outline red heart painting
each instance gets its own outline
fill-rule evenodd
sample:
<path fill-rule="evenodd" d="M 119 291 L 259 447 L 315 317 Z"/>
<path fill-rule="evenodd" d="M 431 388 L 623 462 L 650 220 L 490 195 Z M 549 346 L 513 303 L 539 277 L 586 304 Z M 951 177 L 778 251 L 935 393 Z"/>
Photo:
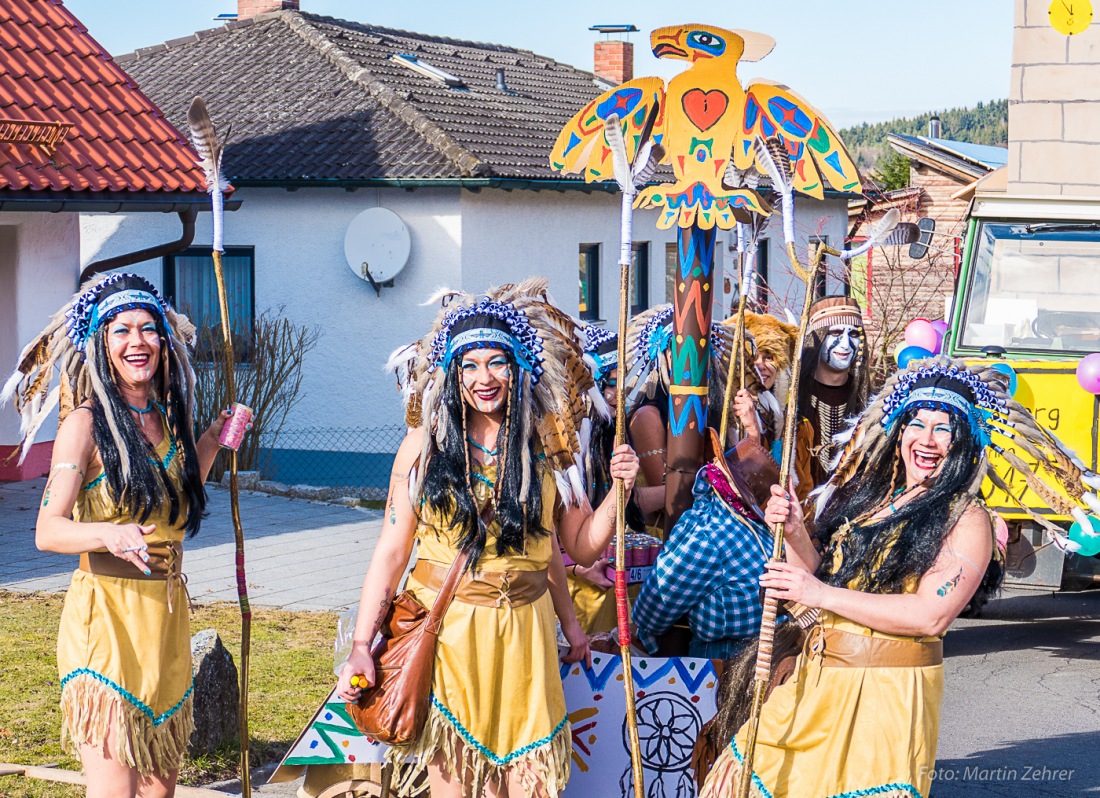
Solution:
<path fill-rule="evenodd" d="M 705 131 L 717 123 L 727 109 L 728 103 L 728 98 L 726 94 L 719 90 L 704 91 L 695 87 L 682 95 L 682 106 L 689 120 L 701 131 Z"/>

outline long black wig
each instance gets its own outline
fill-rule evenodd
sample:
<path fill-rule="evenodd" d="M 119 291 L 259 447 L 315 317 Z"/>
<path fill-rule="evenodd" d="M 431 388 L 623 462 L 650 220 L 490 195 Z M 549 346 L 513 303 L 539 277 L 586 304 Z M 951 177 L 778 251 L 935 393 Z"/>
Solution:
<path fill-rule="evenodd" d="M 200 475 L 192 420 L 184 391 L 173 383 L 172 375 L 179 374 L 179 367 L 162 316 L 152 313 L 160 340 L 160 365 L 154 386 L 155 396 L 162 402 L 169 432 L 177 457 L 181 457 L 182 497 L 177 491 L 151 445 L 141 432 L 117 386 L 106 342 L 108 323 L 101 323 L 101 330 L 92 336 L 88 361 L 99 389 L 92 398 L 93 436 L 104 470 L 109 494 L 114 501 L 142 524 L 156 508 L 169 504 L 169 522 L 176 525 L 186 504 L 185 532 L 189 538 L 197 534 L 206 513 L 207 495 Z M 125 473 L 124 457 L 129 473 Z"/>
<path fill-rule="evenodd" d="M 521 382 L 528 377 L 518 368 L 513 353 L 502 349 L 509 363 L 511 377 L 505 411 L 505 420 L 500 428 L 496 444 L 499 455 L 494 505 L 495 519 L 500 525 L 496 548 L 497 556 L 522 553 L 527 536 L 544 536 L 551 532 L 542 526 L 542 481 L 545 465 L 537 450 L 537 437 L 527 437 L 515 416 L 523 412 Z M 473 570 L 484 551 L 487 540 L 487 523 L 476 504 L 473 491 L 473 476 L 467 440 L 467 403 L 462 394 L 461 357 L 455 357 L 447 368 L 440 409 L 447 417 L 444 421 L 449 431 L 426 465 L 422 494 L 426 507 L 450 521 L 460 532 L 459 549 L 470 554 L 467 570 Z M 521 501 L 525 481 L 530 487 L 527 501 Z"/>
<path fill-rule="evenodd" d="M 904 469 L 899 448 L 902 432 L 919 410 L 915 406 L 903 412 L 891 431 L 884 456 L 865 464 L 859 475 L 840 486 L 822 510 L 818 520 L 819 535 L 831 542 L 817 574 L 827 584 L 843 587 L 853 585 L 863 592 L 900 594 L 913 579 L 919 579 L 932 567 L 957 516 L 958 502 L 969 500 L 969 488 L 977 476 L 982 452 L 966 421 L 954 413 L 949 413 L 952 439 L 938 475 L 927 484 L 927 489 L 883 519 L 853 523 L 873 508 L 886 507 L 895 491 L 905 485 Z M 832 554 L 838 545 L 842 555 L 840 566 L 834 570 Z M 845 536 L 834 535 L 843 526 L 850 527 Z"/>

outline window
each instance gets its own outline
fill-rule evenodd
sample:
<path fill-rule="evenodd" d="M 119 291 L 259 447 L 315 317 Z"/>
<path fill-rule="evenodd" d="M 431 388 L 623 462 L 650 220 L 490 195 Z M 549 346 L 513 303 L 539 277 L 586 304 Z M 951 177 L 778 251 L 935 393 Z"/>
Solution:
<path fill-rule="evenodd" d="M 579 313 L 582 320 L 599 320 L 599 244 L 580 244 L 579 249 Z"/>
<path fill-rule="evenodd" d="M 815 301 L 826 296 L 827 292 L 827 270 L 823 261 L 821 268 L 816 272 L 814 280 L 814 299 Z M 808 250 L 809 252 L 808 259 L 812 259 L 813 255 L 819 243 L 829 247 L 829 241 L 828 236 L 810 236 Z"/>
<path fill-rule="evenodd" d="M 678 248 L 676 243 L 665 243 L 665 272 L 666 280 L 665 301 L 672 304 L 675 300 L 676 288 L 679 280 L 679 265 Z"/>
<path fill-rule="evenodd" d="M 649 258 L 650 242 L 637 242 L 632 244 L 632 263 L 631 278 L 632 284 L 630 289 L 631 305 L 630 311 L 633 316 L 648 309 L 649 305 Z"/>
<path fill-rule="evenodd" d="M 194 247 L 165 257 L 164 270 L 165 293 L 170 302 L 200 327 L 220 325 L 220 309 L 211 248 Z M 228 303 L 236 353 L 241 361 L 250 361 L 249 346 L 251 342 L 255 313 L 254 278 L 254 247 L 227 247 L 222 257 Z M 201 351 L 196 354 L 200 360 L 210 360 L 214 353 Z"/>
<path fill-rule="evenodd" d="M 1044 351 L 1084 353 L 1100 350 L 1100 293 L 1095 266 L 1100 253 L 1100 234 L 1094 223 L 1066 222 L 1031 223 L 1006 221 L 982 223 L 977 230 L 974 254 L 966 288 L 960 344 L 970 350 L 979 350 L 987 346 L 1002 347 L 1011 352 Z"/>
<path fill-rule="evenodd" d="M 755 292 L 749 299 L 750 303 L 754 301 L 760 312 L 767 312 L 769 288 L 769 260 L 770 254 L 769 239 L 764 238 L 759 241 L 755 258 L 754 281 Z"/>

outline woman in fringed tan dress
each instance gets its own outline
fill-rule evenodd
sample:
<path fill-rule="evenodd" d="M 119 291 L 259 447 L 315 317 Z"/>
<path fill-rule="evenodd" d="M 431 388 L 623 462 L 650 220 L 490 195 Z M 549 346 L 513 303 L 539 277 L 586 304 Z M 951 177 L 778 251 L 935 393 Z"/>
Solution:
<path fill-rule="evenodd" d="M 402 791 L 411 787 L 426 767 L 432 796 L 559 796 L 569 777 L 571 742 L 555 640 L 555 610 L 560 616 L 575 659 L 587 651 L 587 642 L 571 612 L 558 540 L 576 562 L 591 564 L 603 551 L 614 532 L 615 500 L 613 493 L 594 513 L 587 502 L 578 466 L 577 424 L 584 415 L 584 390 L 599 398 L 565 318 L 547 300 L 545 281 L 536 279 L 494 290 L 482 298 L 455 293 L 426 339 L 390 358 L 405 382 L 409 431 L 395 458 L 382 534 L 364 581 L 352 653 L 340 676 L 337 693 L 347 701 L 357 700 L 361 688 L 350 686 L 353 675 L 373 682 L 372 645 L 416 540 L 418 557 L 407 586 L 421 603 L 430 607 L 447 571 L 460 552 L 470 553 L 470 564 L 439 631 L 429 719 L 418 741 L 391 751 L 396 764 L 412 759 L 400 778 Z M 639 464 L 625 445 L 615 450 L 609 470 L 631 490 Z"/>
<path fill-rule="evenodd" d="M 990 515 L 977 492 L 988 466 L 984 449 L 1013 425 L 1048 462 L 1070 462 L 1054 453 L 1058 447 L 1009 396 L 993 374 L 944 358 L 920 363 L 892 379 L 854 427 L 821 500 L 817 531 L 828 545 L 824 554 L 817 551 L 806 529 L 799 503 L 777 485 L 765 511 L 768 524 L 785 523 L 787 562 L 769 563 L 761 582 L 779 597 L 817 610 L 791 679 L 773 689 L 763 708 L 754 752 L 751 795 L 761 798 L 921 798 L 929 795 L 934 768 L 943 686 L 942 635 L 979 589 L 988 594 L 998 588 L 1002 572 Z M 735 700 L 719 712 L 730 721 L 722 732 L 727 743 L 705 781 L 702 798 L 737 795 L 748 734 L 747 724 L 737 730 L 735 718 L 745 717 Z"/>
<path fill-rule="evenodd" d="M 39 425 L 59 399 L 65 417 L 53 446 L 53 459 L 38 518 L 35 541 L 40 550 L 81 555 L 62 612 L 57 651 L 61 689 L 62 737 L 81 757 L 90 796 L 171 797 L 192 729 L 189 605 L 181 569 L 183 538 L 197 533 L 207 503 L 203 483 L 218 450 L 217 437 L 227 417 L 226 413 L 196 442 L 191 421 L 194 379 L 187 352 L 195 328 L 166 304 L 148 282 L 134 275 L 115 274 L 87 284 L 22 354 L 19 368 L 6 385 L 2 400 L 14 396 L 24 416 L 25 452 Z M 61 367 L 61 388 L 49 391 L 54 365 Z"/>

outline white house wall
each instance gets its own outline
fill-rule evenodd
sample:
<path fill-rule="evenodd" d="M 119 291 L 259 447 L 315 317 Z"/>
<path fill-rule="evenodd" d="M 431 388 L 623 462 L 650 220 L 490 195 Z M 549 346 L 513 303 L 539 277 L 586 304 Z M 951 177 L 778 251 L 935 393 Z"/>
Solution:
<path fill-rule="evenodd" d="M 78 276 L 79 226 L 76 213 L 0 213 L 0 366 L 5 380 L 15 367 L 20 352 L 30 339 L 44 328 L 48 320 L 74 293 Z M 20 441 L 18 416 L 9 405 L 0 412 L 0 446 L 16 444 Z M 53 441 L 56 429 L 56 413 L 44 422 L 37 441 Z"/>
<path fill-rule="evenodd" d="M 600 316 L 613 325 L 617 317 L 619 226 L 619 196 L 604 193 L 438 189 L 297 190 L 244 188 L 236 191 L 243 207 L 225 215 L 225 245 L 255 247 L 255 313 L 278 312 L 297 324 L 317 325 L 322 338 L 308 357 L 302 399 L 288 419 L 286 429 L 325 428 L 375 428 L 401 425 L 404 419 L 393 379 L 381 370 L 389 352 L 426 332 L 438 309 L 419 306 L 436 289 L 445 285 L 476 292 L 490 285 L 536 275 L 546 276 L 557 301 L 569 312 L 578 312 L 578 246 L 595 242 L 601 249 Z M 412 241 L 410 260 L 391 288 L 383 288 L 380 296 L 350 271 L 343 254 L 344 233 L 350 220 L 363 209 L 381 206 L 392 210 L 406 222 Z M 81 264 L 174 240 L 181 232 L 176 214 L 87 214 L 82 216 Z M 665 302 L 665 243 L 675 242 L 675 231 L 658 231 L 653 210 L 635 213 L 635 241 L 650 241 L 649 304 Z M 800 249 L 805 252 L 807 237 L 819 229 L 834 245 L 843 240 L 846 218 L 843 201 L 811 204 L 800 227 Z M 721 297 L 723 269 L 733 262 L 729 231 L 719 231 L 716 287 Z M 163 263 L 155 261 L 129 268 L 163 287 Z M 208 245 L 211 235 L 209 213 L 199 213 L 195 246 Z M 772 252 L 773 276 L 787 268 L 780 245 Z M 364 440 L 359 450 L 377 450 Z M 768 232 L 779 237 L 779 222 Z M 791 293 L 778 284 L 775 293 Z M 383 449 L 394 450 L 388 438 Z"/>

